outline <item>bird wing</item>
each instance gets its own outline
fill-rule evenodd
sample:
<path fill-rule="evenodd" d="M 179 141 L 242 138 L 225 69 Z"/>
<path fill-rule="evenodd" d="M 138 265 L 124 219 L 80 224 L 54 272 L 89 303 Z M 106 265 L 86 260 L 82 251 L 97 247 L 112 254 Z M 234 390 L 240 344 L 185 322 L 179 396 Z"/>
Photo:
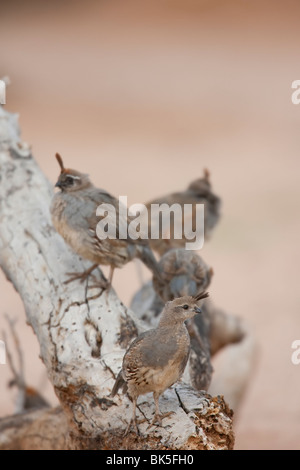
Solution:
<path fill-rule="evenodd" d="M 93 205 L 93 209 L 88 218 L 89 226 L 96 231 L 96 227 L 100 220 L 105 217 L 108 223 L 112 224 L 116 224 L 116 237 L 119 247 L 123 246 L 127 248 L 128 244 L 132 245 L 139 245 L 144 246 L 148 245 L 148 240 L 139 238 L 135 239 L 128 237 L 124 239 L 119 236 L 125 236 L 128 232 L 128 226 L 133 219 L 128 214 L 127 207 L 125 206 L 117 199 L 104 190 L 96 190 L 93 187 L 93 191 L 89 191 L 89 198 Z M 98 216 L 96 214 L 96 209 L 102 204 L 112 206 L 113 210 L 108 215 Z M 120 206 L 124 209 L 120 211 Z"/>
<path fill-rule="evenodd" d="M 173 328 L 160 328 L 149 330 L 138 337 L 130 346 L 124 357 L 122 371 L 129 388 L 133 387 L 137 393 L 145 393 L 156 390 L 160 393 L 177 381 L 182 374 L 186 365 L 188 358 L 190 349 L 188 331 L 184 336 L 173 334 Z"/>
<path fill-rule="evenodd" d="M 141 366 L 153 369 L 162 368 L 166 367 L 178 349 L 177 338 L 171 335 L 166 335 L 162 328 L 152 329 L 145 332 L 138 336 L 131 344 L 124 357 L 123 366 L 123 371 L 126 378 L 136 373 Z"/>

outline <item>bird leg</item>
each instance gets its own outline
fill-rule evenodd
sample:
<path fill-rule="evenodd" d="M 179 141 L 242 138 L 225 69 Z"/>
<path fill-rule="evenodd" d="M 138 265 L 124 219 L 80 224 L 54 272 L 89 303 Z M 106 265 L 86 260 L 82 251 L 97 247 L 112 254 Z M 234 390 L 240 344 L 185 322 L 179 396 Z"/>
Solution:
<path fill-rule="evenodd" d="M 145 417 L 141 419 L 137 420 L 136 414 L 137 400 L 137 396 L 136 398 L 132 398 L 132 397 L 128 395 L 133 404 L 132 415 L 132 416 L 124 434 L 125 437 L 129 432 L 132 425 L 133 425 L 134 430 L 138 436 L 140 433 L 137 424 L 141 424 L 145 422 L 146 421 L 149 423 L 148 419 Z M 150 425 L 149 428 L 151 425 L 150 423 Z"/>
<path fill-rule="evenodd" d="M 76 280 L 80 279 L 80 282 L 83 283 L 89 276 L 98 266 L 98 264 L 93 264 L 91 267 L 86 270 L 82 272 L 77 272 L 67 273 L 65 274 L 71 277 L 66 281 L 65 280 L 64 284 L 67 284 Z M 99 281 L 99 285 L 103 286 L 103 288 L 107 288 L 108 286 L 108 282 L 103 280 L 101 281 Z"/>
<path fill-rule="evenodd" d="M 115 267 L 111 265 L 110 268 L 108 283 L 108 287 L 111 287 L 112 283 L 112 280 Z"/>
<path fill-rule="evenodd" d="M 153 395 L 155 403 L 155 412 L 151 425 L 157 424 L 160 426 L 162 426 L 162 419 L 163 419 L 175 413 L 174 411 L 170 411 L 165 413 L 160 413 L 159 406 L 159 399 L 160 393 L 156 392 L 153 392 Z"/>
<path fill-rule="evenodd" d="M 115 267 L 111 265 L 110 268 L 109 277 L 107 281 L 106 288 L 106 301 L 107 307 L 109 302 L 108 301 L 110 291 L 112 284 L 112 280 Z"/>
<path fill-rule="evenodd" d="M 132 416 L 128 425 L 125 431 L 124 436 L 126 436 L 129 432 L 132 424 L 137 435 L 139 435 L 139 431 L 137 425 L 136 411 L 137 397 L 134 398 L 132 398 L 132 402 L 133 406 L 132 411 Z"/>

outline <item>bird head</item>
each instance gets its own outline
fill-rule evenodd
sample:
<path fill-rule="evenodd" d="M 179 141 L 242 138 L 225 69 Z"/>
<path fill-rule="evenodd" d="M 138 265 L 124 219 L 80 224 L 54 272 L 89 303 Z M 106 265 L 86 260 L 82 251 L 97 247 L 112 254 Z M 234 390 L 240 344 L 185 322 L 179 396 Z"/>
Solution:
<path fill-rule="evenodd" d="M 60 188 L 62 192 L 73 192 L 78 190 L 85 189 L 88 187 L 92 186 L 89 178 L 87 174 L 81 173 L 75 170 L 64 167 L 63 161 L 61 156 L 56 152 L 56 158 L 61 168 L 61 172 L 55 186 L 56 187 Z"/>
<path fill-rule="evenodd" d="M 206 292 L 202 292 L 194 296 L 186 296 L 177 298 L 171 301 L 167 302 L 161 316 L 160 325 L 170 325 L 178 323 L 182 323 L 187 320 L 202 312 L 199 303 L 202 299 L 207 298 L 209 294 Z"/>
<path fill-rule="evenodd" d="M 188 188 L 190 190 L 196 193 L 200 193 L 200 194 L 204 191 L 209 191 L 211 188 L 210 178 L 210 174 L 208 170 L 204 169 L 203 173 L 203 177 L 198 179 L 191 182 Z"/>

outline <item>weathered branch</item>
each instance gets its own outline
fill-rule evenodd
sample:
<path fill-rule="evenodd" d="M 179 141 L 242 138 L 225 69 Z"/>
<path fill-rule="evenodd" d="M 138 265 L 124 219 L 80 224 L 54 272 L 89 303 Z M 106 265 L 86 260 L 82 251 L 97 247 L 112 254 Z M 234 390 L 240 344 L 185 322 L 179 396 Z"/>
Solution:
<path fill-rule="evenodd" d="M 111 399 L 109 395 L 116 375 L 119 370 L 124 351 L 133 337 L 140 331 L 141 327 L 132 314 L 120 301 L 113 290 L 108 293 L 92 286 L 96 283 L 92 277 L 86 283 L 75 282 L 65 285 L 66 272 L 82 271 L 89 265 L 73 253 L 53 228 L 48 210 L 53 189 L 33 158 L 29 146 L 20 140 L 17 116 L 6 112 L 0 106 L 0 264 L 7 277 L 11 281 L 23 300 L 27 319 L 38 338 L 41 358 L 45 364 L 49 378 L 61 403 L 62 409 L 57 416 L 53 411 L 44 413 L 50 413 L 55 433 L 58 427 L 53 422 L 59 418 L 67 425 L 62 429 L 68 429 L 66 443 L 58 440 L 48 447 L 77 448 L 89 442 L 98 448 L 115 444 L 117 439 L 119 447 L 128 446 L 134 449 L 147 445 L 154 445 L 158 448 L 184 448 L 191 445 L 195 448 L 232 448 L 233 439 L 230 412 L 224 403 L 219 404 L 208 396 L 179 385 L 165 393 L 162 405 L 177 413 L 164 420 L 164 427 L 149 427 L 147 422 L 140 426 L 141 436 L 122 437 L 130 415 L 130 401 L 122 396 Z M 209 414 L 202 414 L 203 400 L 207 401 L 207 409 L 214 407 L 213 426 L 222 443 L 209 439 Z M 139 411 L 149 419 L 154 411 L 154 403 L 146 396 L 139 399 Z M 47 433 L 51 434 L 44 421 L 46 415 L 40 414 L 31 414 L 31 424 L 35 416 L 43 422 L 41 439 L 47 439 Z M 13 444 L 8 438 L 7 448 Z M 102 275 L 99 269 L 96 274 L 98 278 Z M 29 415 L 23 415 L 26 423 Z"/>
<path fill-rule="evenodd" d="M 254 334 L 250 327 L 247 323 L 236 317 L 228 316 L 227 330 L 223 330 L 231 340 L 217 355 L 215 359 L 215 368 L 217 372 L 213 377 L 209 390 L 210 394 L 217 394 L 221 393 L 226 397 L 226 401 L 236 414 L 243 400 L 248 387 L 253 378 L 253 375 L 257 361 L 258 353 L 258 345 Z M 219 326 L 223 325 L 223 320 L 219 322 Z"/>
<path fill-rule="evenodd" d="M 198 400 L 197 409 L 193 409 L 195 404 L 194 395 L 188 387 L 180 385 L 166 392 L 161 404 L 168 409 L 175 406 L 179 411 L 178 415 L 168 422 L 169 427 L 180 427 L 183 434 L 170 445 L 170 439 L 166 440 L 162 435 L 162 428 L 157 428 L 152 432 L 143 433 L 139 438 L 133 434 L 129 434 L 124 438 L 123 433 L 119 429 L 114 433 L 110 431 L 91 437 L 70 433 L 67 418 L 61 407 L 50 409 L 33 411 L 13 416 L 0 420 L 0 450 L 7 449 L 35 450 L 60 449 L 66 450 L 71 449 L 133 449 L 137 450 L 178 449 L 183 443 L 186 450 L 194 450 L 233 449 L 234 440 L 231 417 L 232 413 L 221 396 L 211 400 L 211 396 L 202 391 L 200 400 Z M 138 408 L 142 417 L 147 416 L 147 401 L 140 403 Z M 185 422 L 184 426 L 178 421 L 178 417 Z M 194 432 L 196 426 L 199 431 L 196 435 Z M 146 428 L 148 423 L 139 427 Z M 184 419 L 187 414 L 189 420 Z"/>
<path fill-rule="evenodd" d="M 68 428 L 68 423 L 62 408 L 53 408 L 55 409 L 40 410 L 32 411 L 7 417 L 0 420 L 0 450 L 57 450 L 67 448 Z"/>

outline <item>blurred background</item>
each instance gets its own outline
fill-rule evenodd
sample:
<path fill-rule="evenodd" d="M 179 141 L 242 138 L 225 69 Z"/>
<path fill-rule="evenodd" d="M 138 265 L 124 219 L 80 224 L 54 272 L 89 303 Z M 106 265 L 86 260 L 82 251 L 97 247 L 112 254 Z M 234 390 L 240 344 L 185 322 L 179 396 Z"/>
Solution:
<path fill-rule="evenodd" d="M 251 382 L 235 420 L 236 449 L 300 449 L 300 367 L 291 363 L 292 341 L 300 338 L 299 239 L 300 164 L 299 151 L 300 106 L 292 103 L 292 82 L 300 78 L 299 46 L 300 36 L 299 26 L 300 4 L 297 0 L 274 1 L 256 0 L 154 0 L 147 2 L 135 0 L 24 2 L 12 0 L 1 4 L 0 49 L 0 76 L 9 75 L 12 84 L 7 88 L 6 109 L 19 113 L 23 139 L 32 145 L 33 153 L 41 168 L 54 185 L 59 172 L 54 152 L 61 153 L 67 166 L 89 173 L 94 183 L 115 195 L 127 195 L 129 203 L 143 202 L 172 191 L 184 189 L 190 181 L 201 175 L 204 167 L 209 168 L 214 191 L 222 198 L 222 219 L 200 253 L 215 273 L 210 289 L 211 298 L 217 306 L 242 317 L 251 325 L 258 342 L 258 355 Z M 0 272 L 0 340 L 5 328 L 10 349 L 14 350 L 4 313 L 17 318 L 17 330 L 24 355 L 26 381 L 35 387 L 53 404 L 57 402 L 39 355 L 39 347 L 31 328 L 26 325 L 23 305 L 13 288 Z M 115 272 L 114 287 L 127 305 L 139 284 L 134 263 Z M 8 366 L 0 365 L 0 418 L 14 411 L 14 391 L 6 388 L 12 374 Z M 145 280 L 150 274 L 145 270 Z"/>

